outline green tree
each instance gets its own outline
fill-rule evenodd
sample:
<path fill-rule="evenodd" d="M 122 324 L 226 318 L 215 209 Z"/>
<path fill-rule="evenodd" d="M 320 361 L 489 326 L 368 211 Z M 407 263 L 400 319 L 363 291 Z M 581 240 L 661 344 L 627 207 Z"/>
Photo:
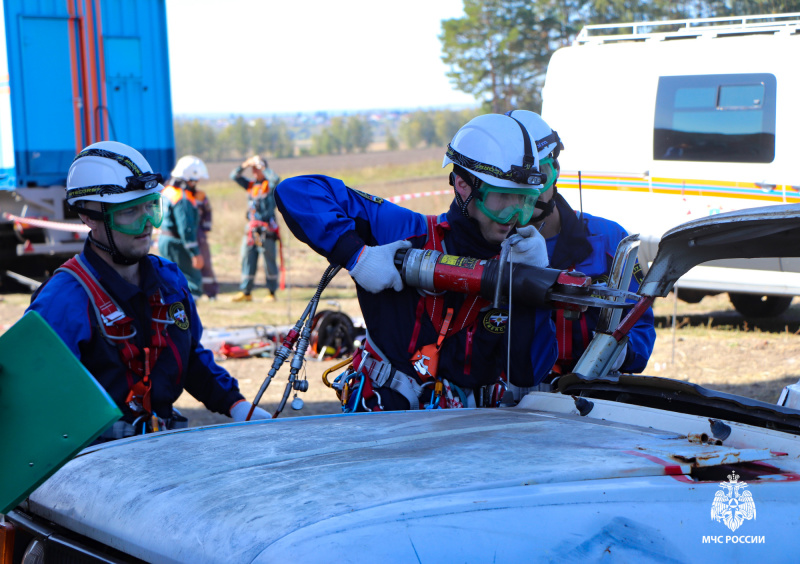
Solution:
<path fill-rule="evenodd" d="M 437 145 L 447 145 L 458 130 L 462 126 L 479 113 L 474 110 L 463 110 L 461 111 L 447 110 L 435 112 L 433 118 L 436 135 Z"/>
<path fill-rule="evenodd" d="M 551 30 L 558 22 L 544 16 L 542 7 L 552 2 L 532 2 L 528 0 L 464 0 L 465 17 L 443 20 L 441 39 L 443 47 L 443 62 L 450 67 L 447 75 L 455 87 L 474 96 L 492 111 L 498 113 L 517 107 L 540 109 L 539 89 L 551 50 Z M 574 4 L 566 0 L 564 4 Z"/>
<path fill-rule="evenodd" d="M 334 117 L 331 121 L 329 128 L 329 133 L 333 151 L 336 154 L 341 154 L 345 150 L 349 152 L 347 145 L 347 130 L 345 120 L 343 117 Z"/>
<path fill-rule="evenodd" d="M 217 134 L 212 126 L 197 119 L 191 120 L 175 120 L 174 125 L 176 152 L 179 156 L 191 154 L 199 157 L 205 160 L 213 160 L 217 143 Z"/>
<path fill-rule="evenodd" d="M 334 141 L 329 128 L 325 128 L 318 133 L 311 136 L 311 154 L 316 155 L 322 155 L 333 154 L 336 150 L 336 144 Z"/>
<path fill-rule="evenodd" d="M 399 143 L 397 139 L 393 134 L 391 128 L 387 125 L 385 129 L 386 147 L 388 151 L 395 151 L 399 149 Z"/>
<path fill-rule="evenodd" d="M 722 16 L 749 15 L 759 15 L 787 13 L 800 11 L 800 1 L 772 0 L 721 0 L 714 3 L 720 5 L 716 10 L 715 15 Z"/>
<path fill-rule="evenodd" d="M 400 133 L 401 137 L 409 148 L 414 148 L 422 144 L 429 146 L 441 144 L 437 134 L 432 112 L 419 110 L 408 115 L 400 125 Z"/>
<path fill-rule="evenodd" d="M 294 155 L 294 143 L 289 132 L 288 128 L 284 122 L 280 120 L 274 120 L 268 123 L 262 118 L 258 118 L 252 124 L 250 133 L 251 145 L 251 152 L 259 154 L 266 154 L 281 158 L 290 157 Z"/>
<path fill-rule="evenodd" d="M 372 128 L 367 117 L 351 116 L 347 119 L 346 131 L 347 142 L 345 144 L 346 148 L 351 148 L 346 151 L 351 152 L 356 149 L 360 152 L 365 152 L 373 139 Z"/>
<path fill-rule="evenodd" d="M 274 156 L 280 158 L 294 157 L 295 148 L 294 141 L 285 122 L 281 121 L 273 121 L 270 125 L 269 130 L 270 134 L 269 139 L 269 152 Z"/>
<path fill-rule="evenodd" d="M 252 123 L 250 134 L 252 152 L 261 155 L 271 152 L 271 143 L 272 137 L 270 129 L 267 125 L 266 121 L 262 118 L 258 118 Z"/>
<path fill-rule="evenodd" d="M 231 148 L 235 151 L 240 158 L 246 158 L 251 152 L 251 134 L 250 127 L 242 116 L 238 116 L 234 121 L 225 128 L 224 133 L 226 139 L 229 143 Z"/>

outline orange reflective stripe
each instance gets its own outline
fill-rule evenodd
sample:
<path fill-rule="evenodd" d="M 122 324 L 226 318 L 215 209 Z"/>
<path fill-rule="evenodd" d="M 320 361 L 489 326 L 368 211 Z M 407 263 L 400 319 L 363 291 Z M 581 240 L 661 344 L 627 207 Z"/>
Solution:
<path fill-rule="evenodd" d="M 183 190 L 185 196 L 190 203 L 195 207 L 197 207 L 197 203 L 196 194 L 193 192 L 189 190 Z"/>
<path fill-rule="evenodd" d="M 169 185 L 164 188 L 161 193 L 163 197 L 170 201 L 170 203 L 174 205 L 178 203 L 183 197 L 183 190 L 174 186 Z"/>
<path fill-rule="evenodd" d="M 260 182 L 251 182 L 248 191 L 249 195 L 253 198 L 257 198 L 265 196 L 269 191 L 270 187 L 269 180 L 265 179 L 264 181 Z"/>

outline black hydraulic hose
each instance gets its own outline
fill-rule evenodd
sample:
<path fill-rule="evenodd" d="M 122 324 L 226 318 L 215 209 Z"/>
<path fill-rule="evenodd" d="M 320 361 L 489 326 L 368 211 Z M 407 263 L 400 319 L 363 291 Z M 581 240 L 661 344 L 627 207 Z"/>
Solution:
<path fill-rule="evenodd" d="M 292 361 L 292 368 L 287 386 L 282 400 L 273 417 L 277 417 L 283 409 L 298 372 L 304 361 L 304 356 L 310 340 L 311 327 L 316 311 L 320 296 L 323 291 L 342 267 L 330 265 L 326 270 L 321 278 L 316 291 L 307 305 L 303 313 L 294 326 L 285 337 L 281 346 L 277 351 L 269 372 L 253 401 L 251 409 L 246 419 L 249 421 L 255 408 L 274 377 L 291 354 L 297 342 L 297 350 Z"/>

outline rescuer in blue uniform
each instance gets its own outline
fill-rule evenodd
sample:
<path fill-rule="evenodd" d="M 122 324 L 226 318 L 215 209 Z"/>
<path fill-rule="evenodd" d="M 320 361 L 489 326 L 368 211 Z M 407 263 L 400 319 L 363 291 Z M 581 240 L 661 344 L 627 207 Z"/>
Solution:
<path fill-rule="evenodd" d="M 540 188 L 529 183 L 538 179 L 539 152 L 530 148 L 542 142 L 542 154 L 548 154 L 557 144 L 551 139 L 534 139 L 518 121 L 506 116 L 491 114 L 477 117 L 460 129 L 449 146 L 443 165 L 454 164 L 450 179 L 456 194 L 448 212 L 430 218 L 347 186 L 340 180 L 322 176 L 295 177 L 282 181 L 276 192 L 278 207 L 292 232 L 330 262 L 348 269 L 354 281 L 368 332 L 363 349 L 353 365 L 364 376 L 354 409 L 375 411 L 430 407 L 462 407 L 478 405 L 485 389 L 496 385 L 510 364 L 510 381 L 519 386 L 534 385 L 548 373 L 556 358 L 556 341 L 550 311 L 512 305 L 511 316 L 506 305 L 499 309 L 477 296 L 451 292 L 440 295 L 425 294 L 403 284 L 393 260 L 398 249 L 425 248 L 477 259 L 495 258 L 517 225 L 524 225 L 531 217 Z M 542 267 L 547 263 L 544 241 L 533 228 L 518 229 L 522 238 L 510 251 L 512 261 Z"/>
<path fill-rule="evenodd" d="M 557 190 L 555 182 L 539 199 L 531 223 L 546 239 L 550 268 L 578 271 L 591 277 L 594 283 L 607 282 L 618 243 L 629 234 L 618 223 L 584 213 L 579 217 Z M 590 342 L 599 319 L 600 309 L 591 307 L 576 320 L 565 319 L 562 311 L 555 311 L 555 317 L 559 348 L 559 358 L 554 368 L 555 374 L 569 373 Z M 630 330 L 628 344 L 613 367 L 623 372 L 638 373 L 644 370 L 652 352 L 656 338 L 653 312 L 650 308 Z M 514 110 L 508 114 L 519 120 L 529 128 L 545 132 L 550 129 L 538 114 L 523 110 Z M 642 279 L 642 271 L 637 261 L 628 290 L 636 292 Z M 558 164 L 556 159 L 552 165 L 557 177 Z"/>
<path fill-rule="evenodd" d="M 275 190 L 281 179 L 268 165 L 266 160 L 258 156 L 254 156 L 243 163 L 231 173 L 231 178 L 248 192 L 248 207 L 247 216 L 248 222 L 241 249 L 242 263 L 242 277 L 239 292 L 231 300 L 237 302 L 252 301 L 252 292 L 255 281 L 259 255 L 263 256 L 266 276 L 266 285 L 269 292 L 266 301 L 274 300 L 279 286 L 279 273 L 276 248 L 280 238 L 279 227 L 275 217 Z M 246 178 L 243 173 L 248 168 L 252 168 L 253 179 Z"/>
<path fill-rule="evenodd" d="M 232 416 L 237 421 L 244 421 L 252 406 L 240 393 L 235 379 L 214 362 L 212 353 L 201 345 L 202 326 L 185 279 L 174 263 L 148 254 L 154 230 L 162 222 L 161 176 L 154 173 L 142 155 L 132 148 L 118 142 L 101 142 L 89 146 L 79 153 L 71 165 L 67 181 L 67 201 L 90 229 L 83 252 L 65 263 L 36 293 L 28 309 L 39 312 L 122 410 L 123 418 L 101 436 L 100 440 L 110 440 L 185 424 L 185 420 L 174 414 L 173 405 L 184 389 L 212 411 Z M 269 418 L 269 414 L 256 407 L 252 419 Z"/>

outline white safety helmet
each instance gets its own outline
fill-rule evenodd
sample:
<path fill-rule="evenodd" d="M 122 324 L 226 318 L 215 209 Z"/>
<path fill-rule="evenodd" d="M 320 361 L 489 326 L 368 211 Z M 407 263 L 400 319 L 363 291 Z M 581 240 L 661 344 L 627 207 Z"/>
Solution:
<path fill-rule="evenodd" d="M 196 181 L 209 178 L 207 168 L 203 161 L 199 158 L 191 155 L 187 155 L 179 159 L 171 173 L 171 177 L 181 178 L 187 181 Z"/>
<path fill-rule="evenodd" d="M 113 141 L 102 141 L 84 148 L 74 159 L 69 170 L 67 180 L 67 203 L 72 206 L 79 201 L 95 201 L 108 204 L 115 204 L 131 201 L 163 190 L 161 174 L 154 174 L 148 162 L 138 151 L 127 145 Z"/>
<path fill-rule="evenodd" d="M 543 119 L 540 115 L 534 112 L 526 110 L 513 110 L 504 114 L 517 120 L 523 124 L 531 137 L 531 141 L 536 145 L 539 160 L 547 158 L 553 153 L 553 158 L 557 158 L 559 153 L 564 148 L 558 135 Z"/>
<path fill-rule="evenodd" d="M 539 196 L 552 186 L 557 176 L 556 166 L 549 160 L 542 165 L 541 159 L 549 157 L 553 149 L 547 150 L 552 144 L 558 152 L 560 145 L 557 133 L 546 127 L 547 133 L 541 137 L 542 128 L 532 122 L 531 130 L 512 116 L 508 114 L 488 114 L 476 117 L 461 128 L 448 146 L 442 166 L 455 165 L 449 182 L 455 186 L 454 174 L 458 175 L 473 188 L 470 195 L 464 200 L 456 189 L 456 199 L 463 215 L 469 217 L 468 205 L 474 198 L 479 209 L 494 221 L 504 224 L 516 220 L 521 226 L 530 220 Z M 517 206 L 497 207 L 503 203 L 488 197 L 492 193 L 508 194 L 515 191 L 525 199 Z"/>
<path fill-rule="evenodd" d="M 518 121 L 507 115 L 495 114 L 485 114 L 472 119 L 457 132 L 448 147 L 442 166 L 444 167 L 451 163 L 468 171 L 485 183 L 501 188 L 527 188 L 543 184 L 543 179 L 539 173 L 539 164 L 540 152 L 534 150 L 534 136 Z"/>

